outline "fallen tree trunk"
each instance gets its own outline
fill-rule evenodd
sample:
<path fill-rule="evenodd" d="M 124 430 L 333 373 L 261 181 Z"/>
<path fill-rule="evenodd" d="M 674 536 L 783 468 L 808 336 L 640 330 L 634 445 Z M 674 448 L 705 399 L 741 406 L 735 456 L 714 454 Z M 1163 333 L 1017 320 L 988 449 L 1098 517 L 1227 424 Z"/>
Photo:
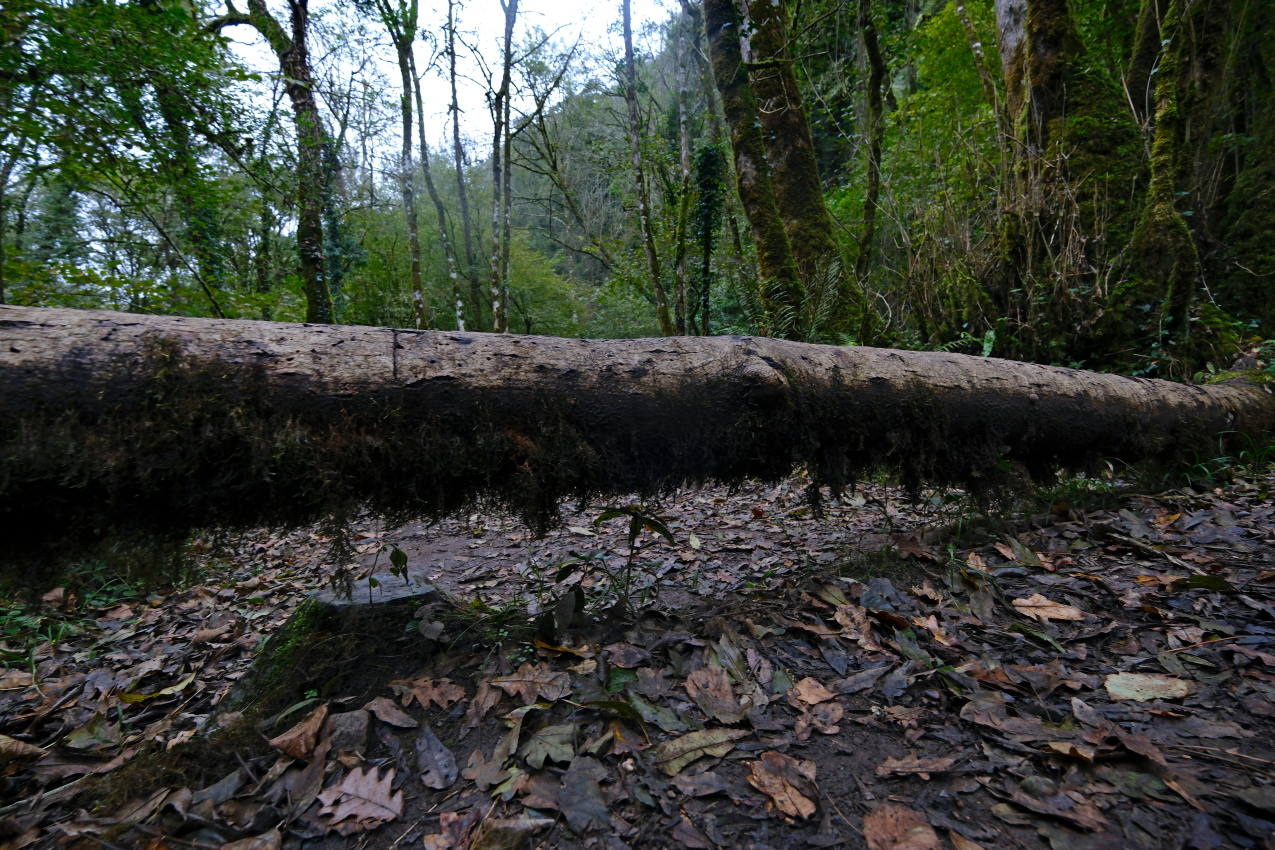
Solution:
<path fill-rule="evenodd" d="M 1106 458 L 1141 462 L 1204 447 L 1224 432 L 1263 433 L 1275 426 L 1275 396 L 1244 381 L 1204 387 L 944 353 L 812 345 L 765 338 L 731 337 L 593 340 L 132 315 L 112 312 L 0 307 L 0 522 L 8 555 L 71 550 L 117 531 L 175 537 L 200 527 L 306 523 L 367 509 L 394 519 L 445 514 L 483 500 L 511 509 L 539 527 L 554 521 L 560 500 L 606 494 L 648 494 L 689 482 L 777 478 L 804 464 L 816 483 L 840 488 L 875 467 L 894 468 L 906 483 L 953 483 L 986 493 L 1013 471 L 1039 477 Z"/>

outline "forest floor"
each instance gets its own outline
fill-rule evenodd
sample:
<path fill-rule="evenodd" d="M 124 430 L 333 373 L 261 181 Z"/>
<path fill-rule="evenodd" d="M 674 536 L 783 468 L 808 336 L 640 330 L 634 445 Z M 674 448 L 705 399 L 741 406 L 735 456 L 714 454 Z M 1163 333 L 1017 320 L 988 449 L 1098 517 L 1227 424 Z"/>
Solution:
<path fill-rule="evenodd" d="M 431 581 L 442 593 L 422 595 L 410 623 L 371 645 L 321 641 L 295 666 L 312 675 L 264 720 L 227 710 L 260 647 L 331 574 L 329 541 L 317 529 L 283 535 L 261 532 L 205 552 L 191 585 L 165 593 L 51 588 L 41 608 L 8 615 L 0 690 L 0 846 L 184 848 L 705 848 L 864 847 L 880 850 L 1031 848 L 1275 848 L 1275 469 L 1213 487 L 1104 496 L 1075 484 L 1037 512 L 989 524 L 962 501 L 937 495 L 916 505 L 895 488 L 875 484 L 813 516 L 800 477 L 774 486 L 687 490 L 649 510 L 674 540 L 643 530 L 630 556 L 628 515 L 595 523 L 601 508 L 566 515 L 565 527 L 536 540 L 516 521 L 477 514 L 429 526 L 357 526 L 354 549 L 363 573 L 354 598 L 388 592 L 405 579 L 383 575 L 406 555 L 407 581 Z M 612 603 L 626 589 L 637 613 L 627 614 Z"/>

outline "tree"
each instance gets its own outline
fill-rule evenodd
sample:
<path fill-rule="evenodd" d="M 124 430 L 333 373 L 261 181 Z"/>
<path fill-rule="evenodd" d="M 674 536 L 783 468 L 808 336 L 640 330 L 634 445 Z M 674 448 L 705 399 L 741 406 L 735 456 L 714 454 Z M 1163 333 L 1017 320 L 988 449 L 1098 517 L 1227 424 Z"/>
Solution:
<path fill-rule="evenodd" d="M 622 27 L 625 53 L 623 90 L 627 111 L 631 158 L 643 248 L 661 332 L 668 337 L 676 332 L 670 316 L 666 289 L 663 282 L 652 222 L 651 200 L 644 171 L 642 148 L 643 138 L 643 126 L 638 101 L 636 66 L 633 47 L 630 0 L 622 0 Z"/>
<path fill-rule="evenodd" d="M 298 220 L 296 237 L 300 269 L 306 300 L 306 320 L 322 324 L 332 321 L 333 310 L 324 250 L 323 213 L 323 188 L 326 183 L 323 158 L 327 139 L 315 94 L 307 40 L 309 21 L 308 0 L 288 0 L 290 28 L 286 30 L 268 10 L 263 0 L 249 0 L 246 13 L 237 9 L 231 0 L 227 0 L 227 13 L 208 23 L 209 30 L 218 31 L 233 25 L 252 26 L 265 40 L 277 59 L 293 112 L 297 143 L 296 191 Z"/>
<path fill-rule="evenodd" d="M 11 561 L 48 549 L 74 550 L 117 528 L 148 535 L 183 535 L 193 527 L 298 524 L 367 509 L 392 518 L 455 512 L 481 497 L 516 510 L 539 528 L 554 521 L 560 500 L 601 494 L 655 493 L 687 482 L 777 479 L 802 464 L 817 484 L 840 488 L 879 466 L 898 469 L 905 483 L 958 483 L 984 495 L 1016 472 L 1046 478 L 1061 465 L 1084 466 L 1108 456 L 1130 462 L 1189 456 L 1233 432 L 1258 436 L 1275 429 L 1275 394 L 1246 382 L 1196 386 L 945 353 L 825 346 L 751 337 L 677 337 L 658 340 L 589 340 L 183 318 L 0 306 L 0 524 L 23 531 L 5 543 Z"/>
<path fill-rule="evenodd" d="M 432 323 L 422 275 L 421 247 L 414 188 L 415 172 L 413 161 L 413 109 L 414 95 L 418 93 L 413 52 L 417 33 L 419 12 L 417 0 L 398 0 L 397 5 L 385 0 L 374 0 L 375 13 L 385 28 L 393 46 L 400 77 L 401 146 L 398 176 L 408 242 L 411 284 L 416 328 L 428 327 Z M 421 164 L 428 170 L 428 160 Z M 422 132 L 421 143 L 426 143 Z"/>
<path fill-rule="evenodd" d="M 804 291 L 793 250 L 779 210 L 769 164 L 766 158 L 756 100 L 751 88 L 740 48 L 740 33 L 744 24 L 733 0 L 704 0 L 703 17 L 714 80 L 720 94 L 734 160 L 737 191 L 755 243 L 760 276 L 760 297 L 767 316 L 764 322 L 772 328 L 787 328 L 791 331 L 804 299 Z"/>

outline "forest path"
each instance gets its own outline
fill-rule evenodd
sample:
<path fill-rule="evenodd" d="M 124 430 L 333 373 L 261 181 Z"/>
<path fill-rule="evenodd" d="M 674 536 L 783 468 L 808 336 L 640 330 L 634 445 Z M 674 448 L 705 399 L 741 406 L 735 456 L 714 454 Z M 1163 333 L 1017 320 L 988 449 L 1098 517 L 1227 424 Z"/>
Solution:
<path fill-rule="evenodd" d="M 564 527 L 537 541 L 515 522 L 476 514 L 428 526 L 356 528 L 355 547 L 366 573 L 388 570 L 394 546 L 407 554 L 407 568 L 462 602 L 425 604 L 414 630 L 369 656 L 327 659 L 341 671 L 294 697 L 295 710 L 260 733 L 250 728 L 202 749 L 196 727 L 231 723 L 216 705 L 244 673 L 260 644 L 327 575 L 328 542 L 318 531 L 255 535 L 205 556 L 201 584 L 165 595 L 106 600 L 73 633 L 31 648 L 31 663 L 0 672 L 0 726 L 8 764 L 0 781 L 8 846 L 341 847 L 614 847 L 1095 848 L 1270 848 L 1275 816 L 1275 470 L 1216 487 L 1120 497 L 1104 510 L 1057 503 L 1042 515 L 990 533 L 959 503 L 935 494 L 919 510 L 896 489 L 874 485 L 812 517 L 800 477 L 770 486 L 687 490 L 645 510 L 666 524 L 675 542 L 643 531 L 630 589 L 640 616 L 612 622 L 608 611 L 628 557 L 627 518 L 595 523 L 599 507 L 568 515 Z M 585 615 L 550 634 L 544 612 L 569 612 L 582 598 Z M 55 588 L 49 605 L 94 603 Z"/>

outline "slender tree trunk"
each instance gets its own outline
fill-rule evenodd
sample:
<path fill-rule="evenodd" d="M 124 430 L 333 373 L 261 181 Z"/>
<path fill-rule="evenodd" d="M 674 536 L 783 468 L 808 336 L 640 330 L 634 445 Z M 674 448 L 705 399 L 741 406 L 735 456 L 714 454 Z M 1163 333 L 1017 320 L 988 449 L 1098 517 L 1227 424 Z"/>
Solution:
<path fill-rule="evenodd" d="M 866 99 L 867 147 L 868 164 L 863 217 L 856 268 L 856 274 L 861 281 L 866 279 L 873 259 L 881 180 L 881 159 L 885 125 L 884 116 L 883 89 L 886 82 L 887 69 L 881 50 L 872 10 L 872 0 L 858 0 L 858 23 L 867 60 L 868 72 Z"/>
<path fill-rule="evenodd" d="M 479 283 L 474 245 L 475 238 L 465 173 L 465 156 L 459 123 L 460 109 L 458 101 L 455 0 L 448 0 L 448 17 L 446 31 L 445 50 L 447 57 L 451 100 L 450 111 L 452 122 L 452 150 L 459 205 L 464 252 L 465 277 L 469 281 L 473 315 L 473 324 L 476 329 L 484 326 L 483 300 Z"/>
<path fill-rule="evenodd" d="M 1151 123 L 1155 111 L 1156 97 L 1152 80 L 1161 49 L 1161 17 L 1168 0 L 1143 0 L 1140 10 L 1133 48 L 1125 81 L 1126 94 L 1130 105 L 1140 125 L 1147 126 Z"/>
<path fill-rule="evenodd" d="M 439 238 L 445 254 L 456 327 L 460 331 L 465 331 L 465 305 L 461 285 L 461 275 L 456 254 L 456 249 L 448 225 L 446 209 L 432 177 L 431 158 L 425 129 L 423 99 L 419 77 L 416 72 L 414 58 L 410 57 L 423 178 L 427 192 L 435 209 L 438 225 Z"/>
<path fill-rule="evenodd" d="M 296 235 L 302 279 L 306 297 L 306 321 L 329 324 L 334 318 L 324 250 L 322 186 L 324 179 L 322 158 L 324 138 L 322 123 L 314 93 L 307 43 L 308 15 L 308 0 L 289 0 L 291 31 L 290 45 L 279 57 L 282 71 L 287 81 L 286 88 L 293 107 L 298 139 L 298 222 Z M 250 5 L 259 7 L 265 13 L 264 0 L 250 0 Z"/>
<path fill-rule="evenodd" d="M 677 335 L 686 335 L 692 323 L 689 313 L 694 311 L 694 304 L 688 305 L 689 284 L 688 280 L 687 243 L 689 216 L 692 192 L 690 112 L 690 84 L 691 66 L 689 41 L 691 32 L 698 31 L 696 22 L 685 16 L 679 23 L 677 59 L 678 87 L 678 97 L 677 102 L 680 176 L 675 234 L 675 252 L 674 269 L 676 285 L 675 310 L 675 322 Z"/>
<path fill-rule="evenodd" d="M 777 478 L 802 464 L 817 483 L 841 487 L 880 466 L 897 468 L 906 482 L 957 483 L 984 492 L 1015 470 L 1046 477 L 1060 465 L 1085 466 L 1107 456 L 1124 460 L 1190 458 L 1192 450 L 1216 450 L 1218 436 L 1237 431 L 1259 438 L 1275 425 L 1275 395 L 1242 381 L 1202 387 L 955 354 L 812 345 L 763 338 L 707 337 L 599 341 L 359 327 L 328 327 L 0 306 L 0 527 L 23 530 L 3 547 L 4 559 L 31 570 L 33 553 L 71 550 L 97 542 L 114 528 L 146 535 L 179 535 L 197 526 L 297 525 L 363 510 L 395 517 L 437 515 L 465 508 L 479 495 L 513 508 L 539 526 L 555 521 L 561 499 L 661 491 L 685 482 Z"/>
<path fill-rule="evenodd" d="M 421 328 L 429 326 L 429 310 L 423 281 L 421 251 L 414 185 L 415 173 L 412 148 L 413 120 L 413 97 L 414 79 L 411 54 L 414 31 L 391 33 L 394 39 L 401 82 L 400 106 L 401 128 L 401 143 L 399 169 L 399 182 L 409 249 L 410 278 L 415 326 Z M 409 34 L 413 37 L 410 41 L 406 39 Z"/>
<path fill-rule="evenodd" d="M 630 0 L 622 0 L 622 22 L 625 51 L 625 72 L 624 88 L 629 127 L 631 162 L 634 174 L 639 220 L 647 266 L 655 301 L 658 322 L 663 335 L 670 336 L 676 332 L 670 316 L 666 292 L 662 279 L 659 259 L 656 249 L 648 189 L 645 179 L 641 146 L 643 133 L 637 94 L 636 68 L 632 39 Z"/>
<path fill-rule="evenodd" d="M 504 113 L 503 122 L 504 127 L 503 150 L 501 160 L 501 237 L 500 274 L 500 299 L 506 310 L 504 330 L 508 330 L 508 320 L 510 305 L 511 248 L 512 232 L 511 222 L 512 212 L 512 162 L 513 152 L 512 141 L 516 131 L 512 122 L 511 92 L 507 92 L 503 104 Z"/>
<path fill-rule="evenodd" d="M 504 36 L 500 83 L 498 89 L 492 94 L 491 111 L 493 120 L 492 165 L 492 194 L 490 272 L 490 292 L 493 331 L 504 333 L 508 331 L 508 304 L 504 301 L 505 279 L 502 259 L 505 255 L 502 237 L 504 233 L 504 216 L 508 200 L 504 195 L 504 168 L 505 136 L 511 131 L 506 122 L 509 113 L 506 104 L 510 94 L 512 66 L 513 34 L 517 16 L 518 0 L 500 0 L 505 17 Z"/>
<path fill-rule="evenodd" d="M 713 74 L 729 130 L 738 192 L 756 247 L 761 280 L 760 295 L 769 332 L 792 333 L 803 301 L 803 291 L 793 251 L 779 211 L 760 129 L 761 122 L 740 49 L 740 39 L 743 23 L 733 0 L 704 0 L 703 15 Z"/>
<path fill-rule="evenodd" d="M 248 0 L 248 11 L 245 15 L 229 5 L 229 13 L 211 22 L 210 29 L 219 30 L 228 26 L 243 24 L 252 26 L 262 35 L 276 56 L 292 108 L 297 137 L 297 199 L 298 217 L 296 235 L 300 271 L 306 302 L 306 321 L 329 324 L 334 316 L 324 248 L 323 215 L 325 178 L 323 158 L 325 134 L 315 95 L 307 45 L 308 15 L 308 0 L 289 0 L 290 30 L 286 31 L 268 10 L 263 0 Z"/>

